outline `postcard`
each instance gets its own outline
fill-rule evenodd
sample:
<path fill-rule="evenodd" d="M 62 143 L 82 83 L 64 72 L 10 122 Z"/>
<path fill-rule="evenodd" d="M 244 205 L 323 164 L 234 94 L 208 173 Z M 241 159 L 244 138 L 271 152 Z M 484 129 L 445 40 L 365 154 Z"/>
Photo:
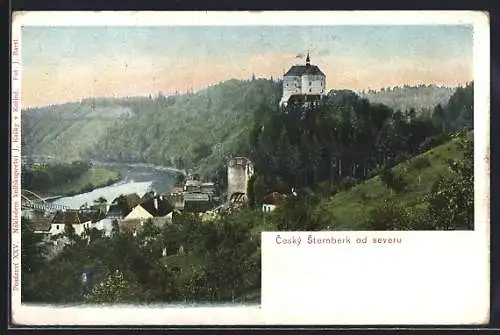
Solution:
<path fill-rule="evenodd" d="M 471 11 L 262 12 L 16 12 L 12 22 L 11 245 L 10 288 L 13 326 L 193 325 L 480 325 L 489 321 L 489 14 Z"/>

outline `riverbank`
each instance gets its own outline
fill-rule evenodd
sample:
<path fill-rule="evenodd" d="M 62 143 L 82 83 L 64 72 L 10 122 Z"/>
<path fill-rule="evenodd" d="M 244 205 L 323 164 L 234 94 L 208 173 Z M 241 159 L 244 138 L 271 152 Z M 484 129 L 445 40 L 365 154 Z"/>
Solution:
<path fill-rule="evenodd" d="M 49 197 L 50 196 L 72 196 L 81 193 L 89 192 L 95 189 L 111 185 L 121 180 L 121 177 L 119 173 L 100 166 L 93 166 L 81 175 L 70 182 L 58 185 L 43 192 L 43 196 Z"/>

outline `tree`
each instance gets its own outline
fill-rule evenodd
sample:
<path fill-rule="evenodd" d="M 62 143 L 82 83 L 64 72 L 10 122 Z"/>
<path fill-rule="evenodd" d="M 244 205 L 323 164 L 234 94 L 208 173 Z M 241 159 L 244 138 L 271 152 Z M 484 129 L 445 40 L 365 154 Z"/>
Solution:
<path fill-rule="evenodd" d="M 101 196 L 102 197 L 100 197 L 94 201 L 97 204 L 103 204 L 107 203 L 107 199 Z"/>
<path fill-rule="evenodd" d="M 64 236 L 66 237 L 70 240 L 75 241 L 77 237 L 75 230 L 72 224 L 70 223 L 66 223 L 64 229 Z"/>
<path fill-rule="evenodd" d="M 106 209 L 107 199 L 102 196 L 95 200 L 94 199 L 94 203 L 99 206 L 99 210 L 103 213 L 105 213 Z"/>
<path fill-rule="evenodd" d="M 258 208 L 260 208 L 262 205 L 264 199 L 265 193 L 265 185 L 264 180 L 262 176 L 257 174 L 254 179 L 253 183 L 252 184 L 252 191 L 254 198 L 254 206 Z"/>
<path fill-rule="evenodd" d="M 112 234 L 113 236 L 117 236 L 120 232 L 120 227 L 118 221 L 119 220 L 114 219 L 112 222 Z"/>
<path fill-rule="evenodd" d="M 444 109 L 442 105 L 438 104 L 434 109 L 433 112 L 432 117 L 434 125 L 440 128 L 443 133 L 446 131 L 446 114 Z"/>
<path fill-rule="evenodd" d="M 427 198 L 429 202 L 429 209 L 430 215 L 437 229 L 442 229 L 446 230 L 455 229 L 474 229 L 474 184 L 473 180 L 474 174 L 473 161 L 474 163 L 473 150 L 473 144 L 472 135 L 463 135 L 460 139 L 458 143 L 460 150 L 463 154 L 463 158 L 454 160 L 450 163 L 448 175 L 437 180 Z"/>
<path fill-rule="evenodd" d="M 397 193 L 403 191 L 406 185 L 404 178 L 390 169 L 386 167 L 381 170 L 379 176 L 384 185 L 391 190 L 391 194 L 393 190 Z"/>
<path fill-rule="evenodd" d="M 421 172 L 426 168 L 430 166 L 430 162 L 428 158 L 426 157 L 421 156 L 417 156 L 412 160 L 411 165 L 414 169 L 418 171 L 418 185 L 420 185 L 421 181 Z"/>
<path fill-rule="evenodd" d="M 129 214 L 128 213 L 129 209 L 130 210 L 127 198 L 126 196 L 122 194 L 114 200 L 114 202 L 121 211 L 123 215 Z M 142 197 L 145 199 L 147 199 L 147 195 L 148 197 L 150 192 L 148 192 Z"/>
<path fill-rule="evenodd" d="M 176 178 L 176 185 L 179 186 L 183 185 L 185 183 L 186 179 L 186 177 L 184 173 L 179 173 Z"/>
<path fill-rule="evenodd" d="M 93 287 L 91 291 L 83 297 L 86 303 L 130 303 L 139 302 L 145 300 L 142 290 L 139 284 L 133 280 L 125 278 L 124 274 L 121 271 L 117 270 L 110 274 L 101 282 Z"/>
<path fill-rule="evenodd" d="M 28 218 L 22 217 L 21 220 L 21 251 L 22 269 L 23 277 L 24 279 L 24 274 L 35 273 L 39 271 L 43 267 L 45 263 L 44 257 L 48 251 L 46 247 L 44 246 L 42 236 L 35 233 L 32 227 L 32 222 Z"/>
<path fill-rule="evenodd" d="M 407 230 L 410 226 L 410 218 L 404 207 L 398 203 L 393 201 L 383 201 L 385 202 L 370 212 L 369 217 L 367 224 L 368 228 L 371 230 L 387 231 L 390 230 Z"/>

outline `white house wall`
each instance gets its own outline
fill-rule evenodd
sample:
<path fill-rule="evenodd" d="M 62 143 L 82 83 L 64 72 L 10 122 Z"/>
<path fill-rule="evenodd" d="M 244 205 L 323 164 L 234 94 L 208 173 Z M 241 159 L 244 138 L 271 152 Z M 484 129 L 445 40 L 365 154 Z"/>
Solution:
<path fill-rule="evenodd" d="M 301 77 L 297 76 L 285 76 L 283 80 L 283 89 L 284 95 L 288 95 L 290 96 L 294 94 L 301 94 L 301 86 L 302 84 Z"/>
<path fill-rule="evenodd" d="M 303 75 L 302 78 L 302 90 L 303 94 L 310 95 L 321 95 L 325 93 L 324 89 L 325 81 L 323 76 L 311 75 Z"/>
<path fill-rule="evenodd" d="M 276 206 L 272 204 L 263 204 L 262 209 L 262 210 L 264 213 L 268 213 L 274 211 L 276 208 Z"/>
<path fill-rule="evenodd" d="M 89 230 L 92 226 L 92 221 L 88 221 L 80 224 L 74 224 L 72 225 L 75 231 L 75 234 L 80 235 L 82 235 L 85 230 L 85 228 L 89 228 Z M 53 224 L 55 223 L 53 223 L 49 232 L 52 236 L 53 235 L 63 234 L 65 229 L 65 224 L 61 223 Z"/>
<path fill-rule="evenodd" d="M 283 79 L 283 94 L 281 99 L 280 104 L 286 104 L 292 95 L 324 95 L 326 92 L 326 77 L 322 75 L 304 75 L 300 77 L 298 76 L 285 76 Z"/>
<path fill-rule="evenodd" d="M 51 228 L 49 232 L 51 235 L 55 235 L 60 234 L 64 232 L 65 224 L 59 223 L 61 224 L 51 224 Z"/>

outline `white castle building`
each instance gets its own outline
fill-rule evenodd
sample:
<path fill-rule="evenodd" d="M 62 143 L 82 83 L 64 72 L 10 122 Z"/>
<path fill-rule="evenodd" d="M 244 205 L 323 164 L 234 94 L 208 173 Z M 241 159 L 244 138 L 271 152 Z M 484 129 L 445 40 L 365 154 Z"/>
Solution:
<path fill-rule="evenodd" d="M 320 70 L 318 66 L 310 64 L 310 57 L 308 52 L 305 65 L 294 65 L 284 74 L 283 81 L 283 94 L 280 102 L 280 106 L 286 106 L 293 103 L 301 104 L 301 105 L 314 103 L 320 101 L 326 93 L 326 75 Z"/>

